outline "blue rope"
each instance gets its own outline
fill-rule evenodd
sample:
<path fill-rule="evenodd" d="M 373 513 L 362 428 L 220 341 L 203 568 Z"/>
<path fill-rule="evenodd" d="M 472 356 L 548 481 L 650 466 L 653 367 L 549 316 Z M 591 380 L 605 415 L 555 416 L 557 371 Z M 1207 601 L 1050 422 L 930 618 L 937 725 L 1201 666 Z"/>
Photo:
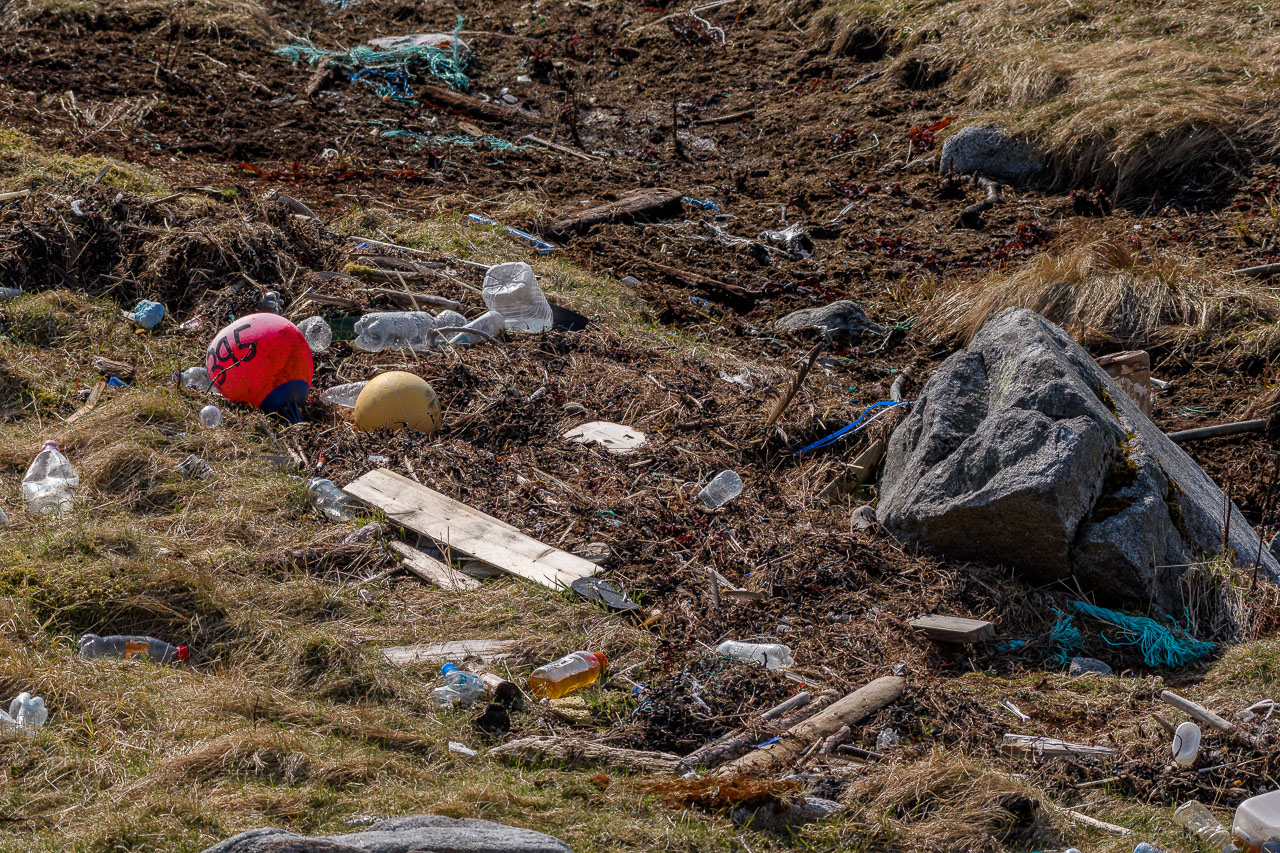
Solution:
<path fill-rule="evenodd" d="M 868 417 L 874 409 L 889 409 L 910 404 L 915 401 L 880 401 L 867 407 L 854 422 L 819 440 L 797 451 L 796 455 L 800 455 L 809 451 L 829 446 L 847 435 L 857 432 L 868 421 Z M 878 413 L 873 417 L 878 417 L 880 413 Z"/>
<path fill-rule="evenodd" d="M 1049 640 L 1053 659 L 1061 666 L 1065 666 L 1083 644 L 1083 638 L 1079 629 L 1075 627 L 1071 616 L 1053 608 L 1058 617 L 1051 630 Z"/>
<path fill-rule="evenodd" d="M 497 136 L 487 135 L 478 138 L 460 134 L 456 134 L 448 136 L 432 135 L 425 135 L 402 129 L 390 129 L 383 132 L 379 135 L 383 138 L 405 138 L 413 140 L 417 145 L 461 145 L 470 147 L 480 143 L 486 143 L 491 150 L 521 150 L 527 146 L 511 143 Z"/>
<path fill-rule="evenodd" d="M 1147 617 L 1130 615 L 1092 605 L 1082 601 L 1073 601 L 1070 606 L 1076 612 L 1114 626 L 1121 631 L 1121 639 L 1113 640 L 1102 634 L 1104 641 L 1113 646 L 1139 646 L 1146 664 L 1154 668 L 1178 668 L 1205 658 L 1214 651 L 1216 644 L 1191 637 L 1187 630 L 1181 629 L 1172 630 Z"/>
<path fill-rule="evenodd" d="M 289 59 L 296 64 L 301 62 L 314 67 L 323 60 L 353 72 L 352 79 L 377 85 L 381 81 L 386 83 L 393 96 L 402 97 L 393 87 L 401 84 L 403 91 L 408 91 L 407 76 L 424 71 L 456 89 L 465 90 L 470 86 L 466 74 L 471 55 L 459 53 L 457 35 L 463 23 L 460 16 L 450 53 L 430 45 L 407 45 L 386 49 L 375 48 L 368 45 L 360 45 L 345 51 L 328 51 L 314 45 L 309 39 L 298 37 L 290 44 L 277 48 L 274 53 Z M 403 84 L 394 78 L 398 74 L 404 78 Z"/>
<path fill-rule="evenodd" d="M 684 195 L 681 200 L 684 203 L 699 207 L 700 208 L 706 210 L 718 211 L 721 209 L 719 204 L 711 200 L 698 200 Z"/>

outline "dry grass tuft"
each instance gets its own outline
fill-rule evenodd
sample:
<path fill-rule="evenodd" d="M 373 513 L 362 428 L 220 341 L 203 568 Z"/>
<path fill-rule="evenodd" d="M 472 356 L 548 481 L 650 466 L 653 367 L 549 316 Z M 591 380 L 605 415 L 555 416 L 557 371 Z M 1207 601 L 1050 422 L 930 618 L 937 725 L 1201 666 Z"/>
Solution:
<path fill-rule="evenodd" d="M 1190 6 L 1177 0 L 1149 0 L 1056 5 L 1023 0 L 998 3 L 970 0 L 918 3 L 907 0 L 833 0 L 810 17 L 812 31 L 836 50 L 870 59 L 886 47 L 896 55 L 886 79 L 908 88 L 954 87 L 978 120 L 993 120 L 1041 142 L 1061 184 L 1110 187 L 1121 202 L 1159 193 L 1166 182 L 1204 182 L 1247 157 L 1273 154 L 1278 140 L 1274 94 L 1280 54 L 1280 7 L 1237 0 L 1215 0 Z"/>
<path fill-rule="evenodd" d="M 1228 340 L 1251 349 L 1274 346 L 1269 340 L 1247 341 L 1244 334 L 1280 321 L 1280 297 L 1273 291 L 1232 277 L 1202 260 L 1176 250 L 1145 251 L 1119 239 L 1101 239 L 1038 255 L 1011 274 L 963 283 L 939 294 L 932 303 L 929 327 L 941 337 L 967 342 L 990 319 L 1010 306 L 1028 308 L 1057 323 L 1086 345 L 1103 343 L 1123 347 L 1166 346 L 1176 348 L 1195 343 L 1217 348 Z"/>
<path fill-rule="evenodd" d="M 35 25 L 60 25 L 69 29 L 115 29 L 134 31 L 165 27 L 170 34 L 188 37 L 238 38 L 253 43 L 265 43 L 275 29 L 263 6 L 254 0 L 108 0 L 102 3 L 91 0 L 19 0 L 6 4 L 0 17 L 0 23 L 9 28 L 23 29 Z"/>
<path fill-rule="evenodd" d="M 1031 798 L 1025 785 L 954 750 L 938 750 L 908 765 L 892 763 L 855 782 L 844 798 L 869 826 L 873 835 L 867 849 L 896 849 L 895 841 L 908 842 L 911 849 L 949 853 L 956 850 L 979 852 L 1002 850 L 1009 846 L 1035 843 L 1046 830 L 1037 814 L 1039 804 Z"/>
<path fill-rule="evenodd" d="M 307 743 L 295 734 L 277 731 L 230 732 L 183 754 L 161 761 L 146 779 L 148 785 L 179 779 L 214 781 L 221 779 L 265 781 L 269 783 L 293 786 L 309 781 L 338 787 L 368 780 L 373 771 L 371 767 L 349 762 L 320 760 L 311 756 Z"/>

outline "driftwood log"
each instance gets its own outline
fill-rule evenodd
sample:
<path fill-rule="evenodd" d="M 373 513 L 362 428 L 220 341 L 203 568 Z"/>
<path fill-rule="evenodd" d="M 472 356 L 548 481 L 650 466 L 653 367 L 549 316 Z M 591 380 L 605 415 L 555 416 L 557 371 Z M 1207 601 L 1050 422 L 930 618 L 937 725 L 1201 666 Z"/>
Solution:
<path fill-rule="evenodd" d="M 905 690 L 905 679 L 895 676 L 886 676 L 876 680 L 841 699 L 817 714 L 799 723 L 781 735 L 777 743 L 757 749 L 719 769 L 718 776 L 766 775 L 788 767 L 817 742 L 830 736 L 844 726 L 851 726 L 897 700 Z"/>
<path fill-rule="evenodd" d="M 1003 190 L 1000 184 L 987 178 L 978 178 L 977 185 L 986 192 L 984 200 L 967 207 L 960 214 L 960 224 L 967 228 L 978 228 L 981 224 L 982 214 L 994 207 L 1002 200 Z"/>
<path fill-rule="evenodd" d="M 558 238 L 585 231 L 598 225 L 631 222 L 641 218 L 662 218 L 680 214 L 683 194 L 679 191 L 666 189 L 641 189 L 627 194 L 616 201 L 603 204 L 570 214 L 550 224 L 545 231 L 548 236 Z"/>
<path fill-rule="evenodd" d="M 463 111 L 480 118 L 497 122 L 510 123 L 519 121 L 528 122 L 541 122 L 540 116 L 522 108 L 483 101 L 477 98 L 443 87 L 426 84 L 419 84 L 416 89 L 416 94 L 422 99 L 437 105 Z"/>
<path fill-rule="evenodd" d="M 596 764 L 636 772 L 675 773 L 680 762 L 680 757 L 670 753 L 634 750 L 610 746 L 572 737 L 530 736 L 491 748 L 486 754 L 514 763 L 562 762 L 569 765 Z"/>
<path fill-rule="evenodd" d="M 1267 426 L 1267 421 L 1263 419 L 1245 421 L 1214 425 L 1175 432 L 1166 434 L 1168 438 L 1175 443 L 1179 443 L 1216 437 L 1228 436 L 1251 432 L 1264 431 Z"/>
<path fill-rule="evenodd" d="M 764 294 L 760 291 L 749 291 L 737 285 L 722 282 L 697 273 L 678 269 L 645 259 L 637 258 L 638 262 L 652 269 L 656 270 L 688 287 L 694 288 L 710 295 L 732 308 L 748 311 L 753 307 L 757 298 Z"/>
<path fill-rule="evenodd" d="M 746 724 L 737 732 L 707 744 L 688 754 L 681 760 L 680 769 L 684 771 L 697 767 L 712 768 L 743 755 L 761 741 L 769 739 L 769 732 L 782 733 L 828 706 L 837 696 L 833 693 L 821 694 L 813 700 L 807 692 L 801 692 L 762 713 Z"/>

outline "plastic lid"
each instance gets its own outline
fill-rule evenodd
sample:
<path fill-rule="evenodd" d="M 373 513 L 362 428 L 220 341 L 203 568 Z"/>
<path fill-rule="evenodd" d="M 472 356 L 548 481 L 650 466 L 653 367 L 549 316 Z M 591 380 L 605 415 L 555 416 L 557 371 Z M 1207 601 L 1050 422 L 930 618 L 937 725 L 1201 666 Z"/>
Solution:
<path fill-rule="evenodd" d="M 43 447 L 51 447 L 55 449 L 59 447 L 58 443 L 54 440 L 47 440 L 43 443 Z"/>
<path fill-rule="evenodd" d="M 454 663 L 450 662 L 442 665 L 439 672 L 443 675 L 449 674 L 458 670 L 458 667 Z"/>
<path fill-rule="evenodd" d="M 608 663 L 606 655 L 602 652 L 590 652 L 590 654 L 596 658 L 600 665 L 602 670 L 608 667 Z"/>
<path fill-rule="evenodd" d="M 179 645 L 177 648 L 177 660 L 184 662 L 188 660 L 189 656 L 189 647 L 185 645 Z"/>

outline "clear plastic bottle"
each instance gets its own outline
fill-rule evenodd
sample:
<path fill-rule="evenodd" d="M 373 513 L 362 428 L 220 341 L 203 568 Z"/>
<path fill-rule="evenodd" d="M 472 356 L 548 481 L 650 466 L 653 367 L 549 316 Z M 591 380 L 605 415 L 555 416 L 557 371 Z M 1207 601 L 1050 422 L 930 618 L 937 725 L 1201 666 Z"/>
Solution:
<path fill-rule="evenodd" d="M 494 337 L 500 334 L 506 326 L 503 315 L 496 311 L 489 311 L 467 324 L 463 328 L 474 329 Z M 480 335 L 461 333 L 450 339 L 450 344 L 457 346 L 473 344 L 482 342 L 486 339 Z"/>
<path fill-rule="evenodd" d="M 698 494 L 699 501 L 709 510 L 717 509 L 740 495 L 743 490 L 743 482 L 741 478 L 735 471 L 725 470 L 714 476 Z"/>
<path fill-rule="evenodd" d="M 770 670 L 786 670 L 792 668 L 794 661 L 790 648 L 782 644 L 765 644 L 734 641 L 724 641 L 715 648 L 715 654 L 744 662 L 761 664 Z"/>
<path fill-rule="evenodd" d="M 1228 831 L 1206 806 L 1195 800 L 1191 800 L 1178 807 L 1174 813 L 1174 822 L 1194 835 L 1201 846 L 1216 853 L 1226 850 L 1229 846 L 1233 847 L 1231 835 Z"/>
<path fill-rule="evenodd" d="M 550 306 L 540 287 L 530 266 L 523 262 L 510 262 L 493 266 L 487 271 L 482 288 L 482 299 L 487 307 L 501 314 L 508 329 L 529 332 L 543 332 L 552 325 L 552 314 Z"/>
<path fill-rule="evenodd" d="M 215 428 L 221 426 L 224 420 L 223 412 L 215 405 L 210 404 L 202 408 L 199 414 L 199 418 L 202 424 L 208 428 Z"/>
<path fill-rule="evenodd" d="M 354 519 L 361 509 L 361 505 L 355 498 L 341 490 L 330 479 L 312 478 L 306 485 L 311 505 L 323 516 L 330 521 L 345 522 Z"/>
<path fill-rule="evenodd" d="M 10 523 L 9 519 L 6 513 L 2 507 L 0 507 L 0 528 L 8 527 Z"/>
<path fill-rule="evenodd" d="M 555 699 L 595 683 L 600 677 L 607 665 L 607 660 L 603 652 L 577 651 L 537 668 L 530 676 L 529 685 L 531 692 L 541 698 Z"/>
<path fill-rule="evenodd" d="M 328 323 L 321 317 L 316 315 L 304 319 L 297 324 L 313 354 L 323 352 L 332 344 L 332 331 Z"/>
<path fill-rule="evenodd" d="M 56 442 L 47 440 L 23 477 L 22 492 L 31 512 L 41 515 L 60 514 L 71 511 L 74 507 L 76 494 L 79 487 L 79 477 L 72 465 L 59 450 Z"/>
<path fill-rule="evenodd" d="M 454 663 L 445 663 L 440 671 L 445 684 L 432 691 L 431 696 L 443 707 L 450 707 L 457 704 L 467 707 L 474 703 L 484 693 L 484 686 L 479 675 L 461 670 Z"/>
<path fill-rule="evenodd" d="M 360 393 L 369 381 L 362 381 L 335 386 L 324 391 L 320 395 L 320 401 L 345 408 L 354 408 Z"/>
<path fill-rule="evenodd" d="M 418 311 L 400 312 L 376 312 L 363 315 L 355 324 L 356 339 L 354 343 L 355 348 L 370 352 L 379 352 L 385 349 L 411 349 L 415 351 L 426 351 L 433 347 L 436 336 L 432 333 L 437 324 L 434 318 L 429 313 Z"/>
<path fill-rule="evenodd" d="M 184 645 L 175 646 L 153 637 L 130 635 L 115 635 L 103 637 L 95 634 L 85 634 L 77 641 L 78 653 L 83 658 L 90 659 L 111 658 L 134 659 L 148 659 L 157 663 L 169 663 L 175 661 L 187 661 L 190 649 Z"/>
<path fill-rule="evenodd" d="M 18 726 L 31 730 L 40 729 L 47 720 L 48 714 L 43 698 L 34 696 L 27 692 L 22 692 L 12 700 L 9 707 L 9 715 Z"/>

